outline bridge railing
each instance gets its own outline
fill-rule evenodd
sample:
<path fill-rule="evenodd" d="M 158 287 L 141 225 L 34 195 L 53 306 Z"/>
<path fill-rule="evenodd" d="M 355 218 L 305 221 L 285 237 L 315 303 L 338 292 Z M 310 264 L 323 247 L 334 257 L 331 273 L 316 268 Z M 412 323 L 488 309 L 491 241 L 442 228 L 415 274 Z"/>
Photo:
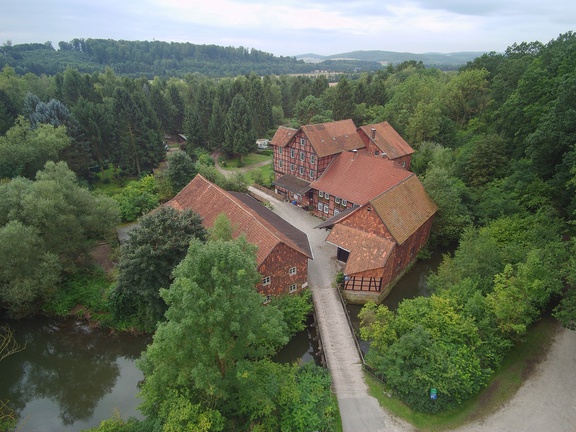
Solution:
<path fill-rule="evenodd" d="M 356 330 L 355 330 L 346 307 L 346 301 L 343 296 L 341 291 L 342 287 L 339 285 L 337 288 L 339 298 L 345 313 L 348 325 L 352 334 L 357 351 L 361 360 L 363 369 L 373 377 L 379 381 L 386 386 L 385 378 L 380 374 L 373 368 L 366 363 L 360 344 Z"/>

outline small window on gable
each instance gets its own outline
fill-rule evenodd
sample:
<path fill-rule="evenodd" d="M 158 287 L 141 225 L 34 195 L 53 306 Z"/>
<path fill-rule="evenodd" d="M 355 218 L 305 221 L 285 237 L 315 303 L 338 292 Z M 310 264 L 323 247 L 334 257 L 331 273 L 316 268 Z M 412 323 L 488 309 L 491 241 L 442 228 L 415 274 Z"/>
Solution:
<path fill-rule="evenodd" d="M 320 201 L 318 204 L 318 210 L 321 212 L 323 209 L 323 205 Z"/>
<path fill-rule="evenodd" d="M 336 204 L 340 204 L 340 198 L 339 197 L 335 197 L 335 202 Z"/>
<path fill-rule="evenodd" d="M 283 166 L 283 161 L 281 160 L 279 160 L 279 167 L 282 168 Z"/>
<path fill-rule="evenodd" d="M 329 193 L 325 193 L 324 196 L 324 198 L 328 200 L 330 197 Z"/>
<path fill-rule="evenodd" d="M 262 285 L 265 286 L 270 284 L 271 282 L 271 277 L 269 276 L 267 276 L 262 278 Z"/>
<path fill-rule="evenodd" d="M 282 150 L 283 148 L 282 147 L 278 147 L 278 154 L 282 154 Z"/>
<path fill-rule="evenodd" d="M 406 161 L 403 161 L 402 163 L 402 167 L 406 167 Z"/>
<path fill-rule="evenodd" d="M 341 203 L 343 206 L 347 206 L 347 200 L 343 199 L 342 198 Z"/>
<path fill-rule="evenodd" d="M 292 293 L 296 292 L 297 288 L 297 284 L 291 284 L 289 287 L 289 292 Z"/>
<path fill-rule="evenodd" d="M 379 151 L 377 150 L 375 150 L 374 155 L 377 156 L 379 155 Z"/>
<path fill-rule="evenodd" d="M 263 303 L 264 304 L 270 303 L 271 299 L 271 295 L 266 295 L 264 300 Z"/>
<path fill-rule="evenodd" d="M 315 163 L 315 156 L 316 155 L 312 154 L 310 156 L 310 163 L 313 164 Z"/>
<path fill-rule="evenodd" d="M 329 210 L 329 206 L 326 204 L 325 203 L 323 207 L 324 213 L 326 213 L 327 214 Z"/>
<path fill-rule="evenodd" d="M 300 138 L 300 142 L 301 146 L 304 146 L 306 143 L 306 139 L 304 138 Z"/>
<path fill-rule="evenodd" d="M 323 198 L 324 194 L 324 192 L 323 191 L 319 191 L 319 197 L 322 198 Z"/>
<path fill-rule="evenodd" d="M 305 154 L 302 150 L 300 153 L 300 160 L 303 161 L 305 160 Z"/>
<path fill-rule="evenodd" d="M 296 275 L 297 273 L 297 267 L 291 267 L 289 270 L 289 275 Z"/>
<path fill-rule="evenodd" d="M 334 209 L 334 215 L 335 217 L 338 213 L 339 214 L 340 211 L 338 209 Z"/>
<path fill-rule="evenodd" d="M 293 149 L 292 148 L 290 152 L 291 158 L 294 158 L 295 156 L 295 150 Z"/>
<path fill-rule="evenodd" d="M 314 178 L 314 170 L 310 169 L 309 172 L 309 176 L 310 178 Z"/>

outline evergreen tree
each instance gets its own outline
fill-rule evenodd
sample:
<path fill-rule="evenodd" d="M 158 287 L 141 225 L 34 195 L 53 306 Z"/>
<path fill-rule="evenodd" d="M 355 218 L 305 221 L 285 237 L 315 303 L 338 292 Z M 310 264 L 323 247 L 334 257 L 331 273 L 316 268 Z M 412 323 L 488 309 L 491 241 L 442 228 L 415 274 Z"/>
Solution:
<path fill-rule="evenodd" d="M 236 95 L 233 100 L 226 119 L 225 134 L 225 149 L 228 153 L 244 156 L 255 150 L 256 146 L 256 138 L 253 127 L 248 104 L 242 95 Z"/>
<path fill-rule="evenodd" d="M 342 120 L 352 118 L 354 111 L 354 98 L 352 85 L 344 75 L 339 81 L 336 87 L 336 93 L 333 108 L 333 114 L 334 120 Z"/>

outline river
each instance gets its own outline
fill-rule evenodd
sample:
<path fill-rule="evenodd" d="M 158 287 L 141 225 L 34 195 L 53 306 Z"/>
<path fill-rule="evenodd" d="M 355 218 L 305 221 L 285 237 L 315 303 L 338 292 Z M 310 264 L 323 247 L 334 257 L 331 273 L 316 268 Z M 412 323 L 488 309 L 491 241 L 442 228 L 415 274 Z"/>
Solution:
<path fill-rule="evenodd" d="M 16 321 L 4 321 L 13 329 L 16 340 L 27 345 L 24 350 L 6 358 L 0 364 L 0 400 L 8 400 L 20 418 L 18 431 L 77 431 L 97 425 L 103 420 L 112 416 L 116 409 L 123 418 L 140 416 L 138 409 L 139 401 L 136 397 L 138 383 L 144 377 L 134 362 L 150 341 L 150 337 L 125 334 L 112 336 L 109 331 L 90 328 L 82 321 L 72 319 L 61 320 L 37 317 Z"/>
<path fill-rule="evenodd" d="M 108 330 L 90 328 L 84 321 L 72 319 L 62 320 L 36 317 L 17 321 L 4 320 L 14 331 L 16 339 L 27 346 L 24 350 L 5 359 L 0 364 L 0 400 L 8 400 L 20 417 L 19 430 L 51 432 L 62 431 L 77 431 L 96 426 L 103 420 L 112 416 L 116 409 L 122 418 L 134 417 L 140 418 L 138 392 L 138 383 L 144 378 L 135 361 L 150 341 L 151 337 L 126 334 L 111 334 Z M 442 258 L 440 252 L 428 260 L 417 262 L 395 287 L 383 303 L 394 310 L 401 300 L 427 294 L 425 282 L 426 276 L 438 266 Z M 318 360 L 313 353 L 317 348 L 313 341 L 315 329 L 310 326 L 294 336 L 273 360 L 284 363 L 296 362 L 300 364 Z M 357 316 L 361 306 L 349 305 L 348 309 L 354 326 L 359 327 Z M 366 351 L 368 344 L 362 341 L 362 348 Z"/>

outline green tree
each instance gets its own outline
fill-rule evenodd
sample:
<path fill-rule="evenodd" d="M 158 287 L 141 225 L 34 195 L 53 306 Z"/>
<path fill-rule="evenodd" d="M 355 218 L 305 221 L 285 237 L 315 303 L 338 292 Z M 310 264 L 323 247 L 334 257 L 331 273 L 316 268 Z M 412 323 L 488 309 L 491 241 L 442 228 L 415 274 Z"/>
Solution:
<path fill-rule="evenodd" d="M 57 255 L 48 251 L 37 228 L 23 225 L 20 221 L 13 220 L 0 228 L 0 303 L 14 316 L 23 316 L 35 311 L 36 304 L 43 301 L 55 292 L 60 278 L 61 267 Z"/>
<path fill-rule="evenodd" d="M 27 121 L 23 117 L 19 117 L 13 127 L 8 130 L 5 136 L 0 136 L 0 178 L 12 178 L 18 176 L 33 178 L 40 169 L 50 160 L 57 161 L 61 151 L 70 145 L 70 139 L 67 134 L 64 126 L 55 127 L 45 124 L 38 125 L 35 129 L 31 129 Z"/>
<path fill-rule="evenodd" d="M 385 306 L 376 307 L 374 303 L 367 304 L 360 313 L 362 337 L 374 342 L 367 355 L 367 360 L 386 380 L 403 401 L 418 411 L 436 412 L 457 406 L 480 390 L 487 380 L 488 374 L 482 367 L 481 360 L 476 352 L 481 343 L 474 320 L 460 313 L 448 299 L 434 296 L 428 298 L 420 297 L 402 302 L 395 314 L 390 313 Z M 430 400 L 429 393 L 431 388 L 437 388 L 439 398 L 435 401 Z"/>
<path fill-rule="evenodd" d="M 274 307 L 262 307 L 262 298 L 254 288 L 260 277 L 256 270 L 254 249 L 242 238 L 232 241 L 214 241 L 204 244 L 194 239 L 187 254 L 174 273 L 175 279 L 169 290 L 161 290 L 161 295 L 168 305 L 167 320 L 159 324 L 152 343 L 143 355 L 140 365 L 146 377 L 142 390 L 144 400 L 143 409 L 147 415 L 157 416 L 158 407 L 167 391 L 175 390 L 189 392 L 191 404 L 201 403 L 204 408 L 214 408 L 226 414 L 228 403 L 233 397 L 246 362 L 267 357 L 287 341 L 286 326 L 278 309 Z"/>
<path fill-rule="evenodd" d="M 158 120 L 151 108 L 150 103 L 141 90 L 137 90 L 133 84 L 133 88 L 117 87 L 114 93 L 114 114 L 116 121 L 116 130 L 121 152 L 120 167 L 128 171 L 140 175 L 145 171 L 154 168 L 163 158 L 165 154 L 162 142 Z"/>
<path fill-rule="evenodd" d="M 349 80 L 344 76 L 338 81 L 334 102 L 332 109 L 334 120 L 343 120 L 352 118 L 354 111 L 354 99 L 353 88 Z"/>
<path fill-rule="evenodd" d="M 172 189 L 175 195 L 177 193 L 193 179 L 196 174 L 196 171 L 194 163 L 191 158 L 186 152 L 178 151 L 169 155 L 168 160 L 168 168 L 166 175 L 172 185 Z"/>
<path fill-rule="evenodd" d="M 256 138 L 252 123 L 252 116 L 248 104 L 242 95 L 236 95 L 233 100 L 226 118 L 225 129 L 225 150 L 229 153 L 238 155 L 241 157 L 246 155 L 255 150 L 256 146 Z"/>
<path fill-rule="evenodd" d="M 18 178 L 4 184 L 0 184 L 0 227 L 11 221 L 19 221 L 24 225 L 37 228 L 47 251 L 58 256 L 63 272 L 72 273 L 84 264 L 90 262 L 88 255 L 89 240 L 105 238 L 111 234 L 119 221 L 118 210 L 114 200 L 108 197 L 91 193 L 88 189 L 80 186 L 74 173 L 68 169 L 65 163 L 48 162 L 43 170 L 38 172 L 35 181 Z"/>
<path fill-rule="evenodd" d="M 130 184 L 123 189 L 121 193 L 114 196 L 114 199 L 117 201 L 121 219 L 125 222 L 131 222 L 148 213 L 158 206 L 159 198 L 157 185 L 154 176 L 148 175 L 136 182 Z"/>
<path fill-rule="evenodd" d="M 205 240 L 206 232 L 202 226 L 199 216 L 189 211 L 180 212 L 170 207 L 161 207 L 157 210 L 143 217 L 138 227 L 132 230 L 128 241 L 121 251 L 118 278 L 110 297 L 113 313 L 117 320 L 151 332 L 158 321 L 162 320 L 167 307 L 160 295 L 160 289 L 169 287 L 173 280 L 172 271 L 186 255 L 190 241 L 194 238 Z"/>
<path fill-rule="evenodd" d="M 320 98 L 310 95 L 297 103 L 294 110 L 294 114 L 297 121 L 300 125 L 313 124 L 312 119 L 318 120 L 317 123 L 328 121 L 329 114 L 323 104 L 323 102 Z"/>

